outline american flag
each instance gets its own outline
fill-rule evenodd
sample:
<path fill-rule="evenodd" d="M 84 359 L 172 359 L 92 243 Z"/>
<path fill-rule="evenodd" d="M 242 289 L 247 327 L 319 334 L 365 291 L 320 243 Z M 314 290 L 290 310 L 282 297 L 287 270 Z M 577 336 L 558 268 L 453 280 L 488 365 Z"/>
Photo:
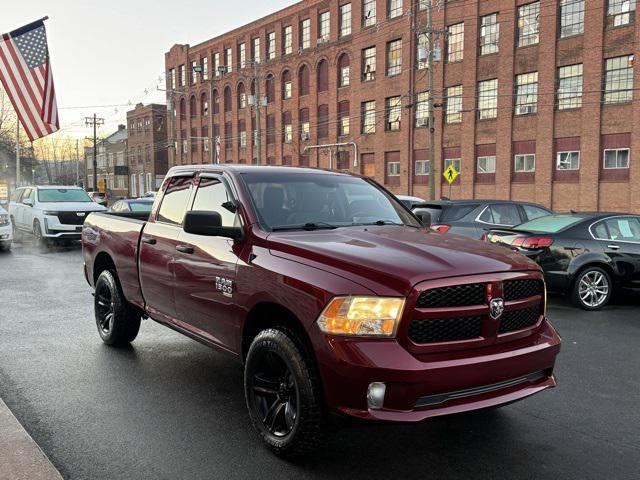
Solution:
<path fill-rule="evenodd" d="M 31 142 L 59 130 L 59 121 L 45 29 L 43 20 L 39 20 L 2 36 L 0 40 L 0 79 Z"/>

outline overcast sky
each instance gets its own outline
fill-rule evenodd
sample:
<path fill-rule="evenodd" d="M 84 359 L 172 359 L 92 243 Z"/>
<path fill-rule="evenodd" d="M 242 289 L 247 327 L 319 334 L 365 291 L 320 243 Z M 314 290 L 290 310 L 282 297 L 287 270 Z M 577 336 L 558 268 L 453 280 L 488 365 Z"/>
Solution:
<path fill-rule="evenodd" d="M 241 9 L 239 2 L 215 0 L 112 0 L 106 1 L 84 0 L 23 0 L 11 3 L 11 8 L 3 8 L 0 17 L 0 33 L 5 33 L 44 16 L 50 17 L 46 24 L 53 71 L 62 126 L 71 137 L 83 137 L 87 132 L 82 119 L 95 113 L 107 119 L 106 133 L 124 120 L 127 106 L 81 109 L 67 108 L 81 106 L 134 104 L 138 102 L 164 101 L 164 93 L 157 91 L 158 81 L 164 70 L 164 55 L 174 43 L 188 43 L 193 45 L 295 3 L 297 0 L 243 0 Z"/>

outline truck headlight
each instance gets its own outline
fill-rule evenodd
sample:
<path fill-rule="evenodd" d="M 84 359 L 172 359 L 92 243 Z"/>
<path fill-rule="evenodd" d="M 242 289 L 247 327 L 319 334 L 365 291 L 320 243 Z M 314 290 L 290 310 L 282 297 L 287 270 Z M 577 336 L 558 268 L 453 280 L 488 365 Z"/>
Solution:
<path fill-rule="evenodd" d="M 9 217 L 7 214 L 3 214 L 1 215 L 0 216 L 0 226 L 5 226 L 9 224 Z"/>
<path fill-rule="evenodd" d="M 333 335 L 358 336 L 393 337 L 402 314 L 405 301 L 405 298 L 385 297 L 348 296 L 348 297 L 334 297 L 325 308 L 317 321 L 320 329 L 325 333 Z"/>

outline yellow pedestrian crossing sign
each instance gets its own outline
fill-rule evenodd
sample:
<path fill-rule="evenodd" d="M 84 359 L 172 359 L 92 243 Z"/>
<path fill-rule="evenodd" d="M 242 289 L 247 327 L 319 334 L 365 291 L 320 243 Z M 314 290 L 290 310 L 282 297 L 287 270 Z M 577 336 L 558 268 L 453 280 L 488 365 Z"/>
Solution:
<path fill-rule="evenodd" d="M 458 177 L 459 173 L 452 164 L 447 167 L 443 173 L 443 175 L 446 181 L 451 185 L 455 180 Z"/>

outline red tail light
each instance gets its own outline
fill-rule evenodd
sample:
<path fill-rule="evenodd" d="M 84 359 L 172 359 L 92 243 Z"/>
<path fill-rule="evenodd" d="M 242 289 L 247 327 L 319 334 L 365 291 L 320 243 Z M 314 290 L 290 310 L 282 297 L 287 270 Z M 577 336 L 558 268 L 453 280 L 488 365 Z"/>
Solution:
<path fill-rule="evenodd" d="M 553 244 L 553 238 L 547 237 L 533 236 L 535 237 L 519 237 L 513 240 L 511 244 L 513 246 L 529 249 L 534 249 L 547 247 Z"/>
<path fill-rule="evenodd" d="M 487 232 L 483 232 L 483 233 L 480 238 L 481 241 L 488 241 L 488 237 Z"/>
<path fill-rule="evenodd" d="M 429 227 L 433 230 L 440 233 L 445 233 L 451 229 L 451 225 L 441 224 L 434 224 Z"/>

